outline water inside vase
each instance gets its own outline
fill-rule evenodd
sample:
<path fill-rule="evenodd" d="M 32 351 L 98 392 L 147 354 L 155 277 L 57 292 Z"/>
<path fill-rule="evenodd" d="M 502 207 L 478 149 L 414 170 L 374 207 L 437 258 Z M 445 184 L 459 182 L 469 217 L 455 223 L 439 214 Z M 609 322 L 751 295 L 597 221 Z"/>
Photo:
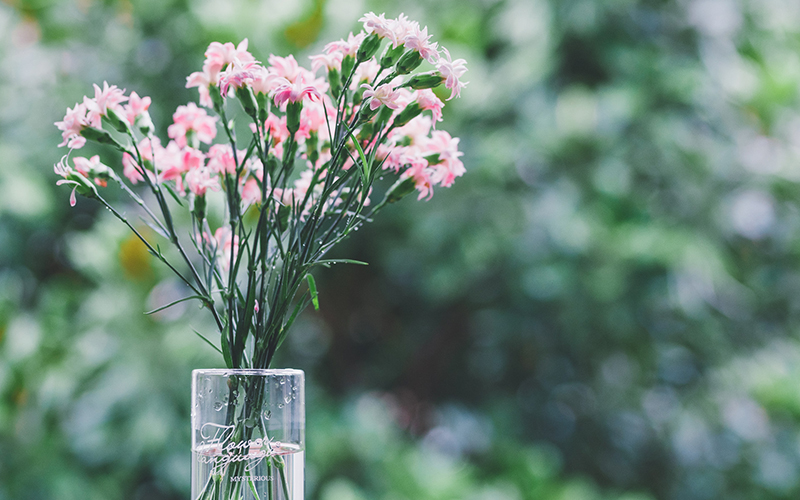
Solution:
<path fill-rule="evenodd" d="M 304 500 L 304 451 L 299 445 L 288 443 L 272 442 L 264 446 L 257 442 L 249 444 L 249 450 L 225 448 L 218 445 L 204 445 L 196 447 L 193 452 L 192 500 Z"/>

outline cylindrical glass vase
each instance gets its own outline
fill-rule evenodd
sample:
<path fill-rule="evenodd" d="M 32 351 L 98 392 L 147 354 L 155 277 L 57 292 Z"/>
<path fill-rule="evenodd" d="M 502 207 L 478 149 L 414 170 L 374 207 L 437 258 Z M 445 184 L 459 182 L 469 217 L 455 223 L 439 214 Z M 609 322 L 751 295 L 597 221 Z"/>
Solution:
<path fill-rule="evenodd" d="M 212 369 L 193 371 L 192 394 L 192 500 L 304 500 L 305 405 L 304 396 L 304 374 L 301 370 L 285 369 Z"/>

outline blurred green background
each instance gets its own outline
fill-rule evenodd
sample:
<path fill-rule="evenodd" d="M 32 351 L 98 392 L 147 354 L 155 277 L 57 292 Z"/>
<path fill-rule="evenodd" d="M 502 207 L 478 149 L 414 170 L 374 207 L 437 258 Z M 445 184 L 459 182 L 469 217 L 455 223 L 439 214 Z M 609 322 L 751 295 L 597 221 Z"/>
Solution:
<path fill-rule="evenodd" d="M 56 188 L 52 166 L 63 153 L 53 121 L 102 80 L 153 98 L 152 116 L 163 133 L 175 107 L 197 97 L 184 87 L 185 76 L 200 68 L 208 42 L 248 40 L 256 57 L 294 53 L 300 60 L 359 27 L 357 20 L 367 10 L 417 19 L 454 55 L 468 60 L 468 88 L 445 108 L 444 128 L 460 139 L 469 173 L 425 203 L 407 199 L 350 238 L 337 254 L 371 263 L 320 271 L 321 312 L 304 314 L 277 363 L 307 370 L 307 498 L 323 500 L 608 500 L 795 499 L 800 497 L 800 212 L 798 207 L 800 172 L 800 4 L 795 0 L 424 0 L 403 4 L 377 0 L 2 0 L 0 9 L 0 500 L 186 499 L 189 495 L 189 385 L 191 368 L 220 366 L 221 358 L 190 331 L 213 332 L 204 313 L 190 304 L 150 318 L 141 313 L 184 293 L 118 222 L 86 198 L 70 209 L 67 187 Z"/>

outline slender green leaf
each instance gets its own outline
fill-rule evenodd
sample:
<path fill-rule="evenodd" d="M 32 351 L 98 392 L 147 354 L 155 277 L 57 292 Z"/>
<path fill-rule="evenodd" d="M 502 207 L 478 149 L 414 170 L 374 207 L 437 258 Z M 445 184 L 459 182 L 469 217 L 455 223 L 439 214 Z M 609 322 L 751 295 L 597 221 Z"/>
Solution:
<path fill-rule="evenodd" d="M 163 184 L 161 185 L 164 189 L 168 190 L 167 191 L 178 204 L 182 207 L 184 206 L 184 202 L 169 184 Z"/>
<path fill-rule="evenodd" d="M 308 283 L 309 289 L 309 294 L 310 292 L 312 302 L 315 310 L 319 310 L 319 303 L 318 294 L 316 286 L 315 279 L 311 273 L 306 274 L 306 279 Z"/>
<path fill-rule="evenodd" d="M 369 263 L 361 261 L 349 259 L 326 259 L 324 260 L 320 260 L 313 263 L 312 265 L 320 265 L 327 268 L 334 264 L 340 264 L 338 263 L 347 264 L 361 265 L 365 266 Z"/>
<path fill-rule="evenodd" d="M 194 333 L 197 335 L 215 350 L 224 356 L 224 354 L 222 350 L 211 342 L 208 338 L 203 335 L 196 330 L 193 329 Z"/>
<path fill-rule="evenodd" d="M 152 310 L 145 313 L 146 315 L 150 315 L 164 310 L 168 308 L 178 304 L 189 300 L 196 299 L 203 300 L 205 297 L 198 295 L 194 295 L 186 297 L 174 301 L 165 305 Z"/>
<path fill-rule="evenodd" d="M 362 180 L 364 192 L 366 197 L 367 187 L 369 185 L 370 173 L 370 165 L 363 150 L 355 136 L 350 131 L 350 136 L 359 154 L 361 160 L 362 168 L 360 171 L 362 174 Z"/>

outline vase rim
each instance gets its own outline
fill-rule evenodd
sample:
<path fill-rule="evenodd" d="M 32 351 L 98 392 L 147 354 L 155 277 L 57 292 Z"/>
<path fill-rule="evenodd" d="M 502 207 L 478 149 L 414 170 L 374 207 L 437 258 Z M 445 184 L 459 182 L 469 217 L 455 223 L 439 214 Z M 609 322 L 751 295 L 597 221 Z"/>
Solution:
<path fill-rule="evenodd" d="M 291 376 L 304 375 L 303 370 L 290 368 L 273 368 L 265 369 L 243 368 L 214 368 L 210 369 L 195 369 L 191 371 L 193 375 L 203 374 L 210 375 L 221 375 L 221 376 L 233 374 L 248 375 L 274 375 Z"/>

